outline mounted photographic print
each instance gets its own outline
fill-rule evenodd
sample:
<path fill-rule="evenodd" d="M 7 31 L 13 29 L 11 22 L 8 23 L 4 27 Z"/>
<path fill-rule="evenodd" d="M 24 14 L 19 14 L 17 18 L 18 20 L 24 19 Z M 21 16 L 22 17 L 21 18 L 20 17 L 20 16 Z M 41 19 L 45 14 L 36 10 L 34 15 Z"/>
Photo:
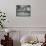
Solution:
<path fill-rule="evenodd" d="M 16 16 L 21 16 L 26 17 L 27 16 L 31 16 L 31 6 L 29 5 L 16 5 Z"/>

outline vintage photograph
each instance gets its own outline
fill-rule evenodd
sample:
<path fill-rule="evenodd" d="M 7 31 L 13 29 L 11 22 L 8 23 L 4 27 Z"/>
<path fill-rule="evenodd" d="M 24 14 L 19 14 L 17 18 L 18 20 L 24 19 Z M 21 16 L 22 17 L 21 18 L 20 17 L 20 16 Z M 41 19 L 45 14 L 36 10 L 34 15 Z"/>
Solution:
<path fill-rule="evenodd" d="M 16 16 L 25 16 L 23 17 L 27 16 L 31 16 L 31 6 L 29 5 L 16 5 Z"/>

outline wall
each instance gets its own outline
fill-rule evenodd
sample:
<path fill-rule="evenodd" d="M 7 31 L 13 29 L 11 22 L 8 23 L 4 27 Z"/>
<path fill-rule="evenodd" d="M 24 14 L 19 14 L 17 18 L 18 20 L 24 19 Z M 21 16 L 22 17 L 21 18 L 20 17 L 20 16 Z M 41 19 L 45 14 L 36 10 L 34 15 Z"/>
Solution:
<path fill-rule="evenodd" d="M 29 32 L 32 31 L 46 31 L 46 0 L 18 0 L 20 1 L 16 0 L 0 0 L 0 9 L 5 12 L 6 12 L 7 17 L 8 21 L 9 22 L 5 23 L 6 25 L 5 26 L 9 28 L 14 27 L 12 29 L 16 30 L 14 31 L 22 31 L 21 33 L 23 34 L 21 35 L 26 34 L 24 33 L 23 32 L 24 31 L 28 31 L 26 33 L 27 34 L 29 30 Z M 27 5 L 27 4 L 31 5 L 31 16 L 29 17 L 16 17 L 16 5 L 18 4 L 23 5 Z M 18 27 L 18 28 L 17 29 L 17 27 Z"/>
<path fill-rule="evenodd" d="M 20 1 L 16 0 L 0 0 L 0 8 L 1 10 L 6 12 L 7 17 L 8 21 L 6 25 L 6 27 L 46 27 L 46 0 L 18 0 Z M 27 4 L 31 5 L 31 16 L 29 17 L 16 17 L 16 6 L 17 4 L 22 5 L 27 5 Z"/>

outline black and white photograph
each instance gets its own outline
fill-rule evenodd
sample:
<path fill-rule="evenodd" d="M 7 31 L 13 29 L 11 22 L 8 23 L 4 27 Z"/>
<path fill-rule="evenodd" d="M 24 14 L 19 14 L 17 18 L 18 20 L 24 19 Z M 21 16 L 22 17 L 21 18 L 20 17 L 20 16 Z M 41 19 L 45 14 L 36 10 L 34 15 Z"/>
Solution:
<path fill-rule="evenodd" d="M 27 16 L 31 16 L 31 6 L 29 5 L 16 5 L 16 16 L 25 16 L 23 17 Z"/>

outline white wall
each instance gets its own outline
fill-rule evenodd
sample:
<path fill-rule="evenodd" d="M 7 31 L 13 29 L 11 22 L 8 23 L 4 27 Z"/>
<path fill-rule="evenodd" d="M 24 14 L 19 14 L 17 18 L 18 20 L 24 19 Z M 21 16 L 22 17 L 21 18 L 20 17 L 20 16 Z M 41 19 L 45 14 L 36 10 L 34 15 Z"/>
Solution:
<path fill-rule="evenodd" d="M 6 12 L 7 17 L 9 22 L 7 22 L 6 26 L 9 27 L 46 27 L 46 0 L 0 0 L 0 9 L 1 9 Z M 27 4 L 31 5 L 31 16 L 29 17 L 16 17 L 16 5 L 18 4 L 23 5 L 27 5 Z"/>
<path fill-rule="evenodd" d="M 8 19 L 8 22 L 6 23 L 6 27 L 13 27 L 13 28 L 10 28 L 12 31 L 14 30 L 14 31 L 20 31 L 20 36 L 28 33 L 30 34 L 31 31 L 46 31 L 46 0 L 0 0 L 0 8 L 1 10 L 6 12 L 7 18 Z M 16 6 L 17 4 L 20 4 L 20 5 L 26 5 L 28 4 L 31 5 L 31 16 L 30 17 L 16 17 Z M 21 27 L 21 28 L 15 28 L 15 27 Z M 16 34 L 17 38 L 18 38 L 18 35 Z M 23 32 L 23 31 L 25 31 Z M 24 27 L 24 28 L 23 28 Z M 31 27 L 31 28 L 30 27 Z M 9 29 L 9 28 L 8 29 Z M 36 33 L 37 33 L 37 32 Z M 45 32 L 46 33 L 46 32 Z"/>

